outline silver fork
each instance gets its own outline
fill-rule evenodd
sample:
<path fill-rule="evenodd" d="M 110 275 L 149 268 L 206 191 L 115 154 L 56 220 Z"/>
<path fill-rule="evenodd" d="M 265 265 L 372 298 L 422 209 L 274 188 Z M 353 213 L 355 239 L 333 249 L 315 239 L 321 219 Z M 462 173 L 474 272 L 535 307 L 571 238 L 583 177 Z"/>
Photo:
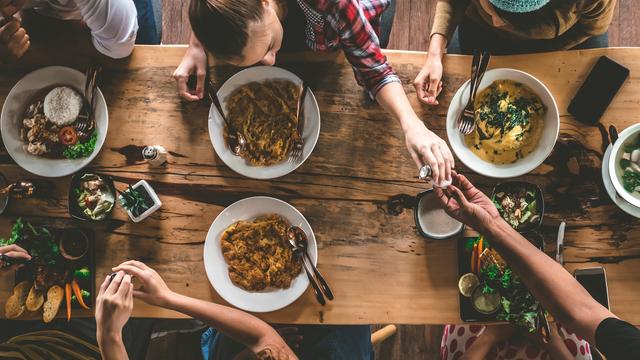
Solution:
<path fill-rule="evenodd" d="M 306 95 L 308 89 L 303 82 L 301 85 L 300 95 L 298 99 L 297 110 L 296 117 L 297 115 L 297 134 L 294 138 L 289 158 L 289 162 L 294 163 L 298 162 L 303 153 L 303 147 L 304 143 L 303 141 L 304 119 L 304 102 Z"/>
<path fill-rule="evenodd" d="M 464 109 L 461 113 L 457 121 L 458 130 L 464 135 L 467 135 L 474 131 L 476 125 L 475 118 L 475 110 L 474 103 L 476 94 L 485 72 L 490 58 L 489 52 L 485 51 L 481 53 L 475 51 L 472 62 L 471 75 L 469 89 L 469 100 Z"/>

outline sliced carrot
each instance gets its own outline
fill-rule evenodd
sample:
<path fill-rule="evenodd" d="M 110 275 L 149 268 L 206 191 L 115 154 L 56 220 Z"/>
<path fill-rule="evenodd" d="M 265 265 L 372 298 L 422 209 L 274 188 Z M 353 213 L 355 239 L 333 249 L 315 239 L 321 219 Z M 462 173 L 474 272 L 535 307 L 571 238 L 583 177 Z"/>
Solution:
<path fill-rule="evenodd" d="M 472 273 L 476 273 L 476 256 L 478 248 L 478 244 L 476 242 L 473 247 L 471 258 L 471 271 Z"/>
<path fill-rule="evenodd" d="M 65 292 L 67 311 L 67 320 L 70 321 L 71 315 L 71 295 L 71 285 L 70 283 L 66 283 L 65 286 Z"/>
<path fill-rule="evenodd" d="M 72 288 L 77 300 L 81 307 L 88 310 L 90 309 L 85 303 L 83 299 L 81 290 L 76 280 L 77 279 L 73 279 L 71 285 Z"/>
<path fill-rule="evenodd" d="M 478 242 L 477 260 L 477 264 L 476 268 L 479 274 L 480 271 L 481 265 L 480 259 L 483 251 L 483 236 L 481 236 Z"/>

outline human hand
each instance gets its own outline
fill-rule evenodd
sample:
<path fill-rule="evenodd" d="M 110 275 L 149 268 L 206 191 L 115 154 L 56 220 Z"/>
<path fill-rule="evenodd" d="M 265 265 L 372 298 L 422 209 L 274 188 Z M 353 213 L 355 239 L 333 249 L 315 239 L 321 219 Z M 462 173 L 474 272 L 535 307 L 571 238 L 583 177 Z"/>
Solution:
<path fill-rule="evenodd" d="M 451 180 L 452 169 L 454 168 L 454 159 L 446 142 L 431 131 L 427 129 L 422 121 L 416 120 L 414 126 L 405 129 L 405 137 L 406 145 L 412 158 L 420 169 L 424 164 L 428 164 L 432 170 L 432 178 L 435 184 L 439 184 L 446 180 Z"/>
<path fill-rule="evenodd" d="M 21 25 L 20 20 L 12 17 L 1 20 L 0 23 L 0 53 L 1 53 L 15 59 L 19 58 L 27 51 L 30 46 L 30 39 L 26 31 Z M 1 8 L 3 12 L 7 7 Z"/>
<path fill-rule="evenodd" d="M 416 77 L 413 83 L 417 93 L 419 100 L 428 105 L 438 105 L 439 103 L 436 98 L 440 93 L 442 89 L 442 78 L 443 70 L 442 59 L 440 55 L 433 54 L 430 52 L 424 65 Z"/>
<path fill-rule="evenodd" d="M 163 307 L 167 305 L 170 297 L 173 293 L 166 284 L 160 275 L 154 270 L 143 263 L 135 260 L 131 260 L 123 263 L 114 268 L 113 271 L 123 271 L 138 279 L 142 285 L 139 289 L 133 291 L 134 296 L 149 304 Z"/>
<path fill-rule="evenodd" d="M 0 13 L 3 17 L 7 18 L 11 17 L 23 8 L 27 0 L 0 0 Z"/>
<path fill-rule="evenodd" d="M 0 246 L 0 253 L 12 259 L 18 259 L 31 260 L 31 257 L 28 252 L 19 246 L 14 244 L 6 246 Z M 14 264 L 5 268 L 3 268 L 5 264 L 4 261 L 0 261 L 0 271 L 4 272 L 7 271 L 15 270 L 23 266 L 25 264 Z"/>
<path fill-rule="evenodd" d="M 483 232 L 493 227 L 495 223 L 501 219 L 500 215 L 493 202 L 486 195 L 476 188 L 471 183 L 466 177 L 460 174 L 454 174 L 453 179 L 453 184 L 446 189 L 436 188 L 434 190 L 445 210 L 450 216 L 463 223 L 472 227 L 479 232 Z"/>
<path fill-rule="evenodd" d="M 97 334 L 98 342 L 100 343 L 115 339 L 121 339 L 122 330 L 125 324 L 131 316 L 133 305 L 133 285 L 131 281 L 131 276 L 127 274 L 123 271 L 119 271 L 112 280 L 110 275 L 107 275 L 99 290 L 96 300 L 96 309 L 95 314 L 97 329 Z"/>
<path fill-rule="evenodd" d="M 207 68 L 207 55 L 201 45 L 190 44 L 180 64 L 173 73 L 173 77 L 176 81 L 179 95 L 184 99 L 191 102 L 202 99 L 204 95 L 204 86 Z M 190 74 L 195 74 L 197 81 L 195 91 L 188 88 L 188 82 Z"/>

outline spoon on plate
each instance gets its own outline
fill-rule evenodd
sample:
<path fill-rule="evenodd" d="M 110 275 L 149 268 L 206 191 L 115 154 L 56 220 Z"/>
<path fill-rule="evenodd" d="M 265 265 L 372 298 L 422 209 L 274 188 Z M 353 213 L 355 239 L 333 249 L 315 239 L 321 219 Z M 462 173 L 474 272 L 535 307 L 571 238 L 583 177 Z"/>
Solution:
<path fill-rule="evenodd" d="M 217 90 L 215 85 L 211 79 L 208 79 L 207 94 L 210 99 L 216 108 L 221 117 L 225 123 L 227 132 L 227 137 L 228 145 L 234 155 L 239 156 L 244 152 L 246 145 L 246 139 L 240 132 L 235 130 L 227 117 L 224 112 L 217 95 Z"/>
<path fill-rule="evenodd" d="M 315 276 L 319 283 L 323 293 L 327 299 L 332 300 L 335 298 L 331 290 L 326 281 L 319 271 L 313 263 L 309 255 L 308 250 L 308 241 L 306 233 L 298 226 L 291 226 L 287 231 L 287 236 L 290 243 L 294 242 L 296 247 L 303 253 L 312 269 Z"/>

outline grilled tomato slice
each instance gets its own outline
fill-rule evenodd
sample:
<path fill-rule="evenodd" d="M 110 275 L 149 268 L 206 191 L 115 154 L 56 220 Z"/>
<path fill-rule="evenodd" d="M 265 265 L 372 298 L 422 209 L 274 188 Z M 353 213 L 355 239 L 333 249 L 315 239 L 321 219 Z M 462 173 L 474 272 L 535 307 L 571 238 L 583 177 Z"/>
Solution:
<path fill-rule="evenodd" d="M 69 126 L 65 127 L 63 127 L 59 132 L 59 136 L 60 142 L 64 145 L 68 146 L 76 144 L 78 140 L 78 136 L 76 131 L 73 127 Z"/>

